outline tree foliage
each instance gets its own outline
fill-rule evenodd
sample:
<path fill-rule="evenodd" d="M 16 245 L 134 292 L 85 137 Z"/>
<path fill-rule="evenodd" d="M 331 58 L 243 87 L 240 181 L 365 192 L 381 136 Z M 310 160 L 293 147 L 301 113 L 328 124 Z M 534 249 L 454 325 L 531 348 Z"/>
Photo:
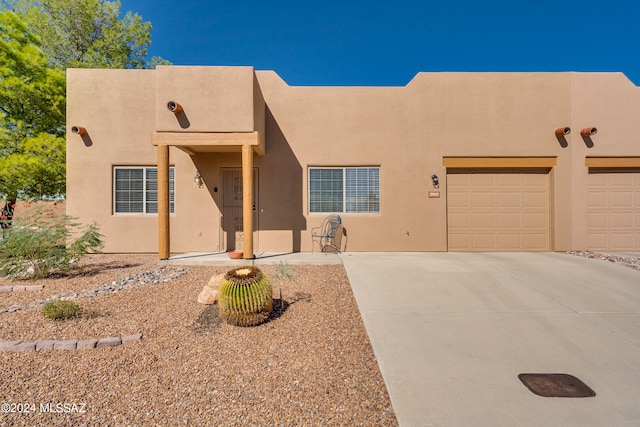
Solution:
<path fill-rule="evenodd" d="M 22 16 L 31 31 L 42 40 L 42 48 L 51 66 L 57 68 L 144 68 L 153 64 L 145 62 L 151 41 L 151 23 L 143 21 L 140 15 L 128 11 L 120 19 L 121 1 L 93 0 L 13 0 L 14 10 Z M 167 62 L 159 58 L 152 58 L 154 64 Z"/>
<path fill-rule="evenodd" d="M 64 159 L 65 86 L 64 71 L 47 67 L 47 59 L 39 47 L 38 39 L 14 13 L 3 10 L 0 14 L 0 193 L 13 201 L 19 195 L 23 196 L 54 195 L 64 193 L 65 164 Z"/>
<path fill-rule="evenodd" d="M 151 24 L 144 21 L 137 13 L 128 12 L 120 18 L 120 1 L 96 0 L 0 0 L 0 195 L 12 200 L 19 197 L 61 196 L 65 191 L 65 69 L 70 67 L 85 68 L 142 68 L 169 63 L 162 58 L 154 57 L 147 64 L 146 60 L 150 39 Z"/>

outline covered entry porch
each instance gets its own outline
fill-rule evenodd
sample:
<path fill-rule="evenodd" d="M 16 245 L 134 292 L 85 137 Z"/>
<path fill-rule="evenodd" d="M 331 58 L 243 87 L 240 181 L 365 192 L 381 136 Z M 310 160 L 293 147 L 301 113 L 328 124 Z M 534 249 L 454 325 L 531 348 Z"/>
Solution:
<path fill-rule="evenodd" d="M 252 132 L 152 132 L 151 142 L 157 149 L 158 187 L 158 257 L 163 260 L 169 258 L 171 253 L 170 234 L 170 192 L 169 181 L 170 159 L 170 147 L 175 147 L 192 156 L 202 153 L 219 153 L 240 152 L 242 157 L 242 179 L 243 189 L 242 200 L 243 222 L 243 259 L 254 259 L 253 233 L 254 229 L 252 209 L 254 194 L 253 158 L 254 153 L 260 156 L 265 154 L 264 145 L 258 131 Z"/>

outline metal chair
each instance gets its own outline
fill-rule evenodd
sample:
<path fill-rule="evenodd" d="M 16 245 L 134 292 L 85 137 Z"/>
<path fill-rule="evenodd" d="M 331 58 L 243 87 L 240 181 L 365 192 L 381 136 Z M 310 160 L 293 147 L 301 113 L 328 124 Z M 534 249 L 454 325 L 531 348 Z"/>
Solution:
<path fill-rule="evenodd" d="M 320 226 L 312 228 L 312 254 L 314 251 L 315 242 L 319 245 L 321 252 L 330 252 L 337 253 L 342 252 L 342 238 L 345 238 L 344 250 L 346 250 L 346 243 L 347 233 L 340 216 L 335 214 L 327 216 Z"/>

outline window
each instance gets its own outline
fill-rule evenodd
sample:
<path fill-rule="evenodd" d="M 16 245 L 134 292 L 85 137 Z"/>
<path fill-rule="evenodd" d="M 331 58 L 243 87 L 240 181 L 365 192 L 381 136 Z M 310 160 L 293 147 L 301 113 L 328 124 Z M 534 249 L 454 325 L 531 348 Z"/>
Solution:
<path fill-rule="evenodd" d="M 116 167 L 114 170 L 114 213 L 130 213 L 153 214 L 158 212 L 158 200 L 157 167 Z M 170 213 L 174 213 L 175 200 L 175 174 L 174 167 L 170 167 L 169 171 L 170 203 Z"/>
<path fill-rule="evenodd" d="M 313 213 L 328 213 L 332 212 L 341 213 L 376 213 L 380 211 L 379 167 L 350 167 L 345 168 L 309 168 L 309 210 Z"/>

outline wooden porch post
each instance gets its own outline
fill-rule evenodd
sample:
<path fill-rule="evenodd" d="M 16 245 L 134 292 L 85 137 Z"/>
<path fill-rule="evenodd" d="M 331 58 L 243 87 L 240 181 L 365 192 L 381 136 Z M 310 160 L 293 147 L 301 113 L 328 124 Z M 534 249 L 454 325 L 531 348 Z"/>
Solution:
<path fill-rule="evenodd" d="M 252 146 L 245 143 L 242 147 L 242 166 L 243 188 L 243 239 L 244 243 L 243 256 L 244 259 L 254 259 L 253 246 L 253 153 Z"/>
<path fill-rule="evenodd" d="M 158 195 L 158 245 L 159 243 L 158 255 L 160 259 L 168 259 L 170 256 L 170 224 L 169 220 L 170 216 L 169 183 L 169 145 L 157 145 L 158 156 L 157 173 Z"/>

